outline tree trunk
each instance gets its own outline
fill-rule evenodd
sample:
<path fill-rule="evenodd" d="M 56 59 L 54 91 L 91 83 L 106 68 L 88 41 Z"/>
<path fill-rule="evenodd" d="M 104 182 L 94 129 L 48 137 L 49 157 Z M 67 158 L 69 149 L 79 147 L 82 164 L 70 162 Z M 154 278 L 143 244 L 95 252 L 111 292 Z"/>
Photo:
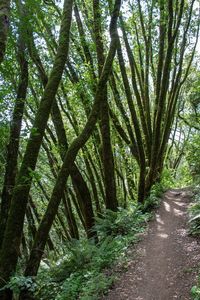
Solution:
<path fill-rule="evenodd" d="M 63 16 L 61 25 L 58 50 L 55 59 L 53 67 L 40 104 L 28 142 L 18 177 L 14 190 L 7 224 L 0 254 L 0 287 L 4 286 L 11 276 L 15 271 L 18 259 L 24 220 L 28 198 L 32 180 L 31 172 L 35 170 L 35 168 L 40 148 L 51 109 L 62 75 L 67 58 L 69 46 L 69 35 L 72 11 L 72 0 L 65 0 L 64 5 Z M 1 290 L 0 295 L 3 298 L 6 292 Z"/>
<path fill-rule="evenodd" d="M 104 95 L 101 103 L 100 112 L 100 126 L 102 142 L 102 160 L 104 173 L 105 197 L 106 204 L 106 208 L 115 211 L 117 210 L 118 205 L 116 193 L 116 187 L 114 167 L 114 161 L 112 149 L 110 133 L 109 114 L 109 110 L 107 94 L 107 84 L 101 94 Z M 103 66 L 105 61 L 104 50 L 101 28 L 101 18 L 100 11 L 99 0 L 94 0 L 93 3 L 94 25 L 94 31 L 98 63 L 99 76 L 100 78 Z"/>
<path fill-rule="evenodd" d="M 35 276 L 37 273 L 44 249 L 45 248 L 46 240 L 54 219 L 63 194 L 65 185 L 71 168 L 78 152 L 84 145 L 89 138 L 94 129 L 96 123 L 99 115 L 99 110 L 101 101 L 103 96 L 102 92 L 108 80 L 116 50 L 117 44 L 116 34 L 117 30 L 117 21 L 119 13 L 121 2 L 120 0 L 116 0 L 110 27 L 111 35 L 111 41 L 109 50 L 97 89 L 94 104 L 87 122 L 82 132 L 72 143 L 69 147 L 64 159 L 63 164 L 59 172 L 57 180 L 53 190 L 52 195 L 47 208 L 46 212 L 40 225 L 35 239 L 34 244 L 27 267 L 25 273 L 26 276 Z M 26 293 L 26 299 L 29 299 L 26 292 L 22 292 L 22 300 L 23 298 L 23 294 Z"/>
<path fill-rule="evenodd" d="M 19 141 L 22 121 L 27 90 L 28 84 L 28 63 L 25 57 L 25 48 L 24 43 L 22 39 L 22 34 L 20 31 L 18 54 L 18 60 L 20 68 L 20 73 L 19 82 L 12 120 L 10 130 L 10 135 L 9 142 L 7 148 L 7 155 L 4 180 L 2 195 L 1 207 L 0 216 L 0 250 L 2 243 L 10 206 L 12 195 L 13 188 L 15 184 L 15 180 L 17 171 L 17 164 L 19 145 Z"/>
<path fill-rule="evenodd" d="M 5 54 L 7 38 L 9 25 L 10 6 L 10 1 L 8 0 L 1 0 L 0 7 L 0 64 L 1 64 L 4 58 L 4 54 Z"/>
<path fill-rule="evenodd" d="M 91 197 L 90 192 L 86 183 L 78 168 L 75 163 L 74 163 L 71 169 L 70 174 L 72 178 L 72 182 L 75 190 L 77 194 L 77 197 L 80 202 L 80 206 L 83 211 L 83 215 L 85 219 L 85 227 L 88 238 L 96 237 L 96 233 L 91 229 L 94 225 L 94 216 Z M 68 148 L 68 143 L 63 122 L 62 117 L 60 110 L 56 101 L 54 101 L 51 112 L 52 118 L 53 123 L 55 128 L 57 137 L 58 139 L 59 149 L 62 160 L 64 159 L 64 155 Z M 29 47 L 30 56 L 36 65 L 42 81 L 44 89 L 48 81 L 48 78 L 45 71 L 41 61 L 40 57 L 36 48 L 33 40 L 33 36 L 31 34 L 31 39 Z"/>

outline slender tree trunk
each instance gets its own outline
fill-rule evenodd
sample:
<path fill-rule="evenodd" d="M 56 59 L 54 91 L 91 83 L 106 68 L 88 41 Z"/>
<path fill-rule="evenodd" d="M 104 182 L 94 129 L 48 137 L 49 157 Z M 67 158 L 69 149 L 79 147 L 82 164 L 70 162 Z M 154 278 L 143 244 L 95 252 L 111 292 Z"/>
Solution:
<path fill-rule="evenodd" d="M 2 243 L 10 206 L 12 195 L 13 188 L 15 184 L 15 180 L 17 171 L 17 164 L 19 145 L 19 141 L 22 121 L 27 90 L 28 82 L 28 63 L 25 57 L 25 48 L 21 31 L 20 33 L 18 51 L 18 55 L 17 55 L 20 68 L 20 72 L 18 88 L 17 93 L 12 120 L 11 122 L 9 142 L 7 148 L 7 155 L 5 171 L 4 182 L 3 186 L 2 195 L 0 215 L 0 250 Z"/>
<path fill-rule="evenodd" d="M 95 181 L 94 175 L 88 159 L 85 159 L 85 162 L 88 173 L 90 179 L 90 183 L 92 188 L 94 201 L 95 202 L 96 212 L 98 216 L 101 212 L 101 208 L 99 199 L 98 194 L 98 193 Z"/>
<path fill-rule="evenodd" d="M 72 178 L 72 182 L 78 198 L 80 202 L 80 206 L 83 211 L 83 215 L 85 219 L 85 227 L 88 238 L 96 237 L 95 231 L 91 229 L 94 225 L 94 216 L 91 197 L 90 192 L 86 183 L 78 168 L 75 163 L 74 163 L 71 169 L 70 174 Z M 51 112 L 52 118 L 53 123 L 55 128 L 57 137 L 58 139 L 59 149 L 62 160 L 64 159 L 64 155 L 68 148 L 68 143 L 63 122 L 59 107 L 56 101 L 54 101 Z M 28 48 L 29 48 L 30 55 L 37 67 L 44 87 L 44 89 L 48 81 L 48 78 L 45 71 L 43 66 L 39 55 L 34 43 L 32 33 L 31 36 L 31 40 L 29 40 L 30 43 Z"/>
<path fill-rule="evenodd" d="M 136 145 L 137 149 L 136 153 L 138 153 L 140 173 L 139 177 L 138 188 L 138 202 L 142 203 L 144 202 L 145 190 L 145 183 L 144 181 L 146 173 L 145 154 L 145 150 L 139 121 L 137 115 L 133 100 L 127 74 L 126 71 L 125 64 L 121 47 L 120 43 L 119 42 L 117 51 L 118 53 L 118 58 L 124 86 L 128 104 L 134 129 L 137 142 Z M 130 49 L 128 47 L 129 51 L 130 53 Z"/>
<path fill-rule="evenodd" d="M 53 67 L 47 84 L 37 113 L 27 146 L 20 170 L 13 194 L 10 210 L 0 254 L 0 287 L 4 286 L 11 276 L 15 271 L 18 259 L 24 220 L 32 178 L 30 170 L 34 172 L 43 137 L 51 109 L 62 75 L 67 58 L 69 46 L 69 33 L 71 21 L 72 9 L 72 0 L 65 0 L 59 40 L 59 44 Z M 7 291 L 1 291 L 0 295 L 3 300 L 7 299 Z"/>
<path fill-rule="evenodd" d="M 80 199 L 80 206 L 82 209 L 86 227 L 86 233 L 88 238 L 96 237 L 96 234 L 94 230 L 92 230 L 95 221 L 94 218 L 94 214 L 92 205 L 92 201 L 89 189 L 84 179 L 75 163 L 74 162 L 70 170 L 70 174 L 72 179 L 72 182 L 76 192 L 78 195 L 78 199 Z M 58 138 L 60 149 L 64 149 L 66 150 L 61 152 L 62 159 L 64 159 L 64 152 L 66 152 L 68 148 L 68 144 L 62 119 L 57 103 L 54 103 L 52 111 L 52 118 L 54 123 Z"/>
<path fill-rule="evenodd" d="M 10 1 L 8 0 L 1 0 L 0 5 L 0 64 L 1 64 L 4 58 L 4 54 L 5 54 L 7 38 L 9 25 L 10 7 Z"/>
<path fill-rule="evenodd" d="M 106 208 L 115 211 L 117 210 L 118 205 L 116 193 L 116 187 L 114 167 L 114 161 L 112 149 L 110 132 L 109 115 L 109 110 L 107 92 L 107 85 L 106 85 L 103 92 L 104 96 L 104 99 L 102 99 L 100 111 L 100 124 L 102 143 L 102 160 L 104 173 L 104 177 Z M 94 26 L 94 31 L 95 39 L 97 54 L 98 61 L 99 77 L 101 76 L 102 69 L 105 61 L 104 50 L 101 28 L 101 20 L 99 0 L 93 0 Z"/>
<path fill-rule="evenodd" d="M 116 37 L 117 29 L 117 21 L 119 13 L 121 2 L 120 0 L 116 0 L 110 26 L 111 41 L 109 50 L 99 82 L 96 93 L 94 104 L 87 122 L 82 132 L 72 143 L 69 147 L 66 154 L 64 159 L 63 164 L 59 172 L 58 177 L 49 202 L 46 212 L 40 225 L 35 239 L 34 244 L 27 267 L 25 273 L 26 276 L 32 276 L 36 275 L 38 270 L 39 266 L 46 243 L 46 239 L 50 230 L 63 194 L 65 185 L 71 168 L 78 152 L 84 145 L 91 135 L 93 131 L 99 115 L 99 111 L 101 100 L 104 95 L 102 92 L 108 80 L 116 50 L 117 46 L 117 41 Z M 28 297 L 28 291 L 22 293 L 21 299 L 24 299 L 23 296 L 26 295 L 26 299 L 32 299 Z"/>
<path fill-rule="evenodd" d="M 68 196 L 66 192 L 65 191 L 63 199 L 64 211 L 65 214 L 67 219 L 70 233 L 71 238 L 74 239 L 79 239 L 79 233 L 77 224 L 72 210 L 70 197 Z"/>

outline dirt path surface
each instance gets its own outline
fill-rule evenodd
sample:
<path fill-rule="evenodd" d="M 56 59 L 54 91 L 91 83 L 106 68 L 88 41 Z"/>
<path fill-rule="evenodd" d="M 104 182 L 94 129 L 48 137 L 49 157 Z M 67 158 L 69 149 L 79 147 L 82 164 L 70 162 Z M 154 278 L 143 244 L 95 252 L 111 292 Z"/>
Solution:
<path fill-rule="evenodd" d="M 140 243 L 131 251 L 133 259 L 130 260 L 128 271 L 120 275 L 120 277 L 113 288 L 104 299 L 109 300 L 167 300 L 176 299 L 187 300 L 191 299 L 190 290 L 197 277 L 197 272 L 200 262 L 200 246 L 197 240 L 187 235 L 187 208 L 190 202 L 191 193 L 185 189 L 179 190 L 171 190 L 165 193 L 164 198 L 159 208 L 156 213 L 156 219 L 150 222 L 149 229 Z"/>

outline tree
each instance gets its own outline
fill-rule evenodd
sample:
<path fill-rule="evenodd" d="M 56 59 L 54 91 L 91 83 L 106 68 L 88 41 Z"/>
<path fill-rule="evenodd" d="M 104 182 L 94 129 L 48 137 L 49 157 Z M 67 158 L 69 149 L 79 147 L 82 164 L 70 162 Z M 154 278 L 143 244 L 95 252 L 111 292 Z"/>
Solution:
<path fill-rule="evenodd" d="M 60 82 L 67 57 L 69 45 L 69 32 L 71 20 L 72 6 L 72 1 L 68 1 L 66 0 L 64 4 L 63 15 L 60 32 L 59 44 L 53 68 L 44 92 L 35 120 L 26 150 L 18 176 L 15 188 L 13 192 L 8 220 L 6 226 L 0 254 L 0 266 L 1 287 L 8 279 L 15 270 L 19 254 L 19 250 L 23 228 L 24 217 L 28 200 L 28 197 L 32 179 L 31 171 L 34 170 L 36 165 L 38 154 L 52 105 Z M 10 297 L 10 291 L 2 291 L 2 298 L 9 299 Z"/>
<path fill-rule="evenodd" d="M 136 148 L 137 156 L 139 160 L 140 175 L 138 191 L 138 198 L 140 202 L 143 202 L 151 187 L 161 176 L 167 144 L 174 118 L 177 101 L 180 90 L 188 75 L 188 72 L 192 61 L 196 46 L 198 34 L 198 25 L 194 34 L 191 24 L 194 13 L 194 0 L 186 4 L 182 1 L 176 5 L 171 1 L 148 4 L 144 3 L 141 6 L 141 1 L 134 1 L 131 8 L 133 12 L 133 16 L 127 23 L 121 17 L 121 25 L 125 47 L 128 58 L 130 70 L 126 66 L 123 56 L 122 45 L 118 49 L 118 59 L 129 111 L 131 118 L 129 122 L 133 124 L 132 140 Z M 129 43 L 128 34 L 133 32 L 136 39 L 131 43 L 135 46 L 133 51 Z M 184 59 L 187 54 L 188 57 L 187 48 L 191 51 L 187 66 L 183 65 Z M 187 41 L 191 34 L 194 40 L 193 48 L 191 49 Z M 153 20 L 155 15 L 159 16 L 159 26 Z M 130 85 L 128 78 L 128 72 L 130 72 L 132 87 Z"/>

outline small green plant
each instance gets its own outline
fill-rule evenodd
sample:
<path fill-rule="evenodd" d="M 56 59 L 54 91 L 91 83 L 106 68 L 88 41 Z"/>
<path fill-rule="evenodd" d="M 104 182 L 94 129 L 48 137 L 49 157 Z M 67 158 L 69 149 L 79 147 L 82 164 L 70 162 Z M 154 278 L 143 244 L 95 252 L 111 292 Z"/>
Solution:
<path fill-rule="evenodd" d="M 161 183 L 156 185 L 160 185 L 160 186 L 162 190 L 172 188 L 170 187 L 175 186 L 174 171 L 173 169 L 165 168 L 164 169 L 161 176 Z"/>
<path fill-rule="evenodd" d="M 159 205 L 161 197 L 163 193 L 163 187 L 160 183 L 156 183 L 152 188 L 150 192 L 150 194 L 145 200 L 145 202 L 142 208 L 143 211 L 150 211 Z"/>
<path fill-rule="evenodd" d="M 191 294 L 193 299 L 196 300 L 200 300 L 200 287 L 196 286 L 193 286 L 191 290 Z"/>
<path fill-rule="evenodd" d="M 189 223 L 189 230 L 190 234 L 196 236 L 200 234 L 200 186 L 196 186 L 193 190 L 194 197 L 194 201 L 193 205 L 189 208 L 189 218 L 190 216 Z M 199 277 L 198 284 L 192 287 L 191 292 L 192 298 L 195 300 L 200 300 L 200 279 Z"/>
<path fill-rule="evenodd" d="M 189 223 L 189 231 L 191 235 L 199 235 L 200 233 L 200 191 L 196 186 L 194 200 L 195 201 L 193 205 L 189 208 L 189 218 L 190 216 Z"/>
<path fill-rule="evenodd" d="M 90 300 L 97 300 L 108 289 L 113 282 L 114 277 L 109 277 L 109 278 L 104 274 L 100 272 L 100 273 L 96 270 L 89 270 L 91 271 L 87 271 L 83 272 L 81 271 L 73 275 L 65 281 L 62 288 L 62 292 L 54 299 L 58 300 L 73 299 Z"/>
<path fill-rule="evenodd" d="M 112 284 L 114 280 L 114 278 L 115 277 L 111 276 L 108 278 L 105 274 L 101 273 L 93 273 L 95 274 L 91 274 L 90 278 L 87 282 L 87 284 L 83 287 L 82 292 L 80 295 L 80 299 L 83 300 L 96 300 L 100 298 L 100 296 L 103 296 L 103 294 Z"/>
<path fill-rule="evenodd" d="M 36 285 L 32 278 L 31 277 L 17 276 L 12 276 L 10 280 L 1 290 L 7 289 L 11 289 L 13 291 L 14 295 L 19 295 L 20 291 L 25 290 L 25 289 L 32 292 L 35 292 L 36 286 Z"/>
<path fill-rule="evenodd" d="M 96 217 L 96 222 L 95 229 L 99 234 L 100 239 L 102 239 L 108 236 L 112 236 L 114 237 L 118 235 L 122 235 L 122 236 L 126 235 L 131 232 L 133 235 L 135 231 L 136 232 L 140 231 L 141 227 L 141 224 L 146 222 L 148 220 L 149 216 L 149 215 L 142 213 L 138 206 L 131 205 L 128 209 L 119 208 L 118 212 L 114 212 L 110 210 L 105 210 L 101 217 Z"/>

